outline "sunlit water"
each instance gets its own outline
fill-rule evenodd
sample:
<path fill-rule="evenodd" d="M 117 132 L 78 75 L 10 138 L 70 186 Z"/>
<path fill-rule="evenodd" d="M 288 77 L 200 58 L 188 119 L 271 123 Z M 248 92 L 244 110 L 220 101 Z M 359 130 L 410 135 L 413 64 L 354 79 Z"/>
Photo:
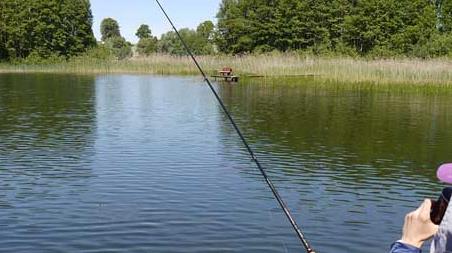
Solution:
<path fill-rule="evenodd" d="M 0 252 L 304 252 L 286 219 L 209 90 L 199 78 L 129 76 L 0 75 Z M 257 79 L 245 81 L 238 85 L 216 84 L 217 88 L 309 240 L 318 252 L 386 252 L 393 241 L 399 238 L 404 215 L 419 204 L 424 197 L 435 197 L 443 186 L 435 180 L 435 168 L 443 162 L 452 161 L 452 106 L 450 93 L 402 92 L 354 87 L 320 87 L 307 80 L 268 81 Z"/>

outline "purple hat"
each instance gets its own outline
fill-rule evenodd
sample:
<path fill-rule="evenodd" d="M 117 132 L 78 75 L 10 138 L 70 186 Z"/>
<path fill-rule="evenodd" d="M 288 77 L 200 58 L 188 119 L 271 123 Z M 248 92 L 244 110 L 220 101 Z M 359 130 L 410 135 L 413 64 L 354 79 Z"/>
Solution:
<path fill-rule="evenodd" d="M 452 184 L 452 163 L 448 163 L 450 164 L 445 164 L 440 167 L 437 172 L 437 178 L 441 181 L 445 183 Z"/>

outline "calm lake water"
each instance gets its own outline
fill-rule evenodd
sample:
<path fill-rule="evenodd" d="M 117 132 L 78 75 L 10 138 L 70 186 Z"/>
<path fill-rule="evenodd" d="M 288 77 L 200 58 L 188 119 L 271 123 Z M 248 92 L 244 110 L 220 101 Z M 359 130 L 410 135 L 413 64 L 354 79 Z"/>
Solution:
<path fill-rule="evenodd" d="M 289 224 L 211 93 L 199 78 L 161 77 L 121 75 L 99 76 L 39 75 L 0 75 L 0 252 L 304 252 Z M 434 91 L 421 89 L 404 91 L 334 85 L 325 87 L 316 85 L 310 80 L 267 81 L 255 78 L 236 85 L 215 84 L 217 88 L 313 246 L 319 252 L 369 253 L 386 252 L 393 241 L 399 239 L 404 213 L 416 208 L 424 197 L 435 197 L 443 187 L 435 178 L 436 167 L 443 162 L 452 161 L 452 92 L 445 90 Z"/>

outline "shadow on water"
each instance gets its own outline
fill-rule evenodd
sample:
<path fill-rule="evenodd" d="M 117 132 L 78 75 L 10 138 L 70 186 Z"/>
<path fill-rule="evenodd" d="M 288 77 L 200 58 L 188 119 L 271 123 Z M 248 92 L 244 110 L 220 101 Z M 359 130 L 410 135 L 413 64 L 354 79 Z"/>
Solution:
<path fill-rule="evenodd" d="M 218 85 L 221 95 L 263 163 L 295 212 L 319 251 L 324 252 L 361 252 L 368 247 L 377 252 L 386 250 L 391 241 L 398 238 L 404 214 L 417 205 L 423 198 L 435 196 L 442 187 L 434 176 L 439 164 L 452 160 L 451 146 L 452 140 L 452 106 L 450 102 L 450 90 L 441 87 L 437 88 L 382 87 L 362 85 L 319 84 L 312 80 L 289 79 L 283 80 L 245 79 L 238 85 Z M 225 117 L 223 134 L 229 136 L 232 132 Z M 226 146 L 227 152 L 235 152 Z"/>
<path fill-rule="evenodd" d="M 248 137 L 259 146 L 259 142 L 267 142 L 267 147 L 271 148 L 275 145 L 281 145 L 295 153 L 320 153 L 330 156 L 336 153 L 341 154 L 344 165 L 367 164 L 383 169 L 388 165 L 405 165 L 413 169 L 412 173 L 436 181 L 433 171 L 438 165 L 451 160 L 449 147 L 452 140 L 452 118 L 452 108 L 449 95 L 428 95 L 416 93 L 394 94 L 377 90 L 364 90 L 359 88 L 319 87 L 309 82 L 280 84 L 281 80 L 262 84 L 249 80 L 238 86 L 221 86 L 221 94 L 248 133 Z M 380 176 L 392 178 L 391 171 L 381 171 Z"/>

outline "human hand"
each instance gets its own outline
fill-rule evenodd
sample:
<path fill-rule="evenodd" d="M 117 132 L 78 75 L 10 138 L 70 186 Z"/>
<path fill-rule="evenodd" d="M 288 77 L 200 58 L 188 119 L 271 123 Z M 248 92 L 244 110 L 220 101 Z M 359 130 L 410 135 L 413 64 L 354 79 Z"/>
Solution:
<path fill-rule="evenodd" d="M 432 237 L 438 230 L 438 226 L 433 223 L 430 219 L 430 213 L 432 205 L 432 200 L 426 199 L 421 205 L 418 209 L 406 215 L 403 230 L 403 234 L 401 242 L 407 244 L 414 246 L 418 248 L 421 248 L 424 242 Z"/>

